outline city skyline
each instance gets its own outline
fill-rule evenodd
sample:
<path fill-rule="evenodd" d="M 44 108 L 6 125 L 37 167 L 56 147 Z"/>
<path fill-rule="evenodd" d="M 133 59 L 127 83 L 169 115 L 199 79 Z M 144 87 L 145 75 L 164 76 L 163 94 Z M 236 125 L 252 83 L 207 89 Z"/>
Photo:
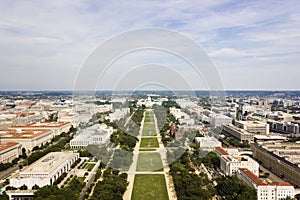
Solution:
<path fill-rule="evenodd" d="M 112 37 L 126 31 L 150 27 L 166 29 L 180 33 L 194 41 L 204 49 L 212 60 L 222 79 L 225 90 L 299 90 L 298 70 L 297 65 L 299 60 L 300 26 L 299 4 L 295 1 L 253 1 L 249 2 L 231 1 L 214 1 L 188 2 L 176 1 L 110 2 L 82 1 L 46 2 L 28 1 L 24 2 L 12 1 L 2 1 L 0 19 L 0 52 L 2 56 L 0 63 L 1 76 L 0 85 L 0 90 L 72 90 L 76 77 L 81 65 L 95 47 Z M 190 72 L 179 63 L 168 63 L 175 66 L 179 73 L 188 75 Z M 152 53 L 149 60 L 141 60 L 147 63 L 163 59 L 162 57 Z M 108 75 L 107 79 L 114 79 L 114 73 Z M 129 56 L 127 60 L 136 59 Z M 192 88 L 197 90 L 206 88 Z M 143 59 L 144 54 L 138 57 Z"/>

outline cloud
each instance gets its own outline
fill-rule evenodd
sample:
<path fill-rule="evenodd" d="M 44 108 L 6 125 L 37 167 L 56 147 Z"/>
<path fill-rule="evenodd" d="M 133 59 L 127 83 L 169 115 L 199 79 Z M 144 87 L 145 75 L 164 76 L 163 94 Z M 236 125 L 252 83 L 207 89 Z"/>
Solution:
<path fill-rule="evenodd" d="M 237 57 L 243 56 L 247 56 L 248 54 L 244 52 L 236 50 L 237 49 L 231 48 L 223 48 L 221 49 L 212 51 L 207 54 L 212 57 L 221 56 L 239 56 Z"/>
<path fill-rule="evenodd" d="M 300 5 L 296 0 L 286 1 L 239 1 L 229 0 L 185 1 L 175 0 L 161 1 L 157 0 L 151 1 L 125 1 L 121 0 L 115 1 L 80 0 L 76 1 L 39 1 L 31 0 L 25 1 L 5 0 L 0 2 L 0 65 L 1 77 L 6 77 L 0 79 L 0 89 L 71 89 L 76 73 L 82 62 L 98 44 L 118 33 L 132 29 L 147 27 L 159 27 L 178 31 L 194 40 L 206 50 L 224 74 L 228 74 L 226 70 L 236 69 L 236 76 L 230 78 L 230 81 L 243 73 L 242 69 L 250 67 L 253 71 L 262 68 L 266 69 L 274 64 L 274 59 L 284 69 L 289 70 L 289 66 L 294 66 L 299 63 L 300 25 Z M 264 80 L 270 80 L 266 87 L 272 87 L 274 79 L 265 76 Z M 42 72 L 47 72 L 47 76 L 38 76 Z M 61 81 L 51 81 L 59 76 Z M 281 73 L 271 75 L 280 78 Z M 261 86 L 253 82 L 253 88 Z M 227 81 L 226 75 L 223 80 Z M 288 66 L 283 65 L 288 62 Z M 241 81 L 237 79 L 237 84 Z"/>

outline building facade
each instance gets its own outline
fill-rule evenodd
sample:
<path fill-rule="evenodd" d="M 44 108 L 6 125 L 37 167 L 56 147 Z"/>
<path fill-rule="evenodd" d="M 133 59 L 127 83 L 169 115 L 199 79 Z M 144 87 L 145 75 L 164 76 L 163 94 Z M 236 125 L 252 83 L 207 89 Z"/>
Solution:
<path fill-rule="evenodd" d="M 49 153 L 21 171 L 10 179 L 10 186 L 16 187 L 18 188 L 22 186 L 22 185 L 26 185 L 30 190 L 35 185 L 42 187 L 47 185 L 51 185 L 64 173 L 68 172 L 71 168 L 72 164 L 79 158 L 79 154 L 71 152 L 52 152 Z"/>
<path fill-rule="evenodd" d="M 251 133 L 243 129 L 237 127 L 231 124 L 226 124 L 228 125 L 223 125 L 223 131 L 224 133 L 234 137 L 235 138 L 241 142 L 253 142 L 254 140 L 254 134 Z"/>
<path fill-rule="evenodd" d="M 267 168 L 275 174 L 285 180 L 294 185 L 298 187 L 300 187 L 300 172 L 299 163 L 300 159 L 298 157 L 293 163 L 293 160 L 295 156 L 299 156 L 299 153 L 292 156 L 292 159 L 288 159 L 283 156 L 279 156 L 285 154 L 281 153 L 277 153 L 278 150 L 273 146 L 272 148 L 272 145 L 268 147 L 267 145 L 259 144 L 256 143 L 252 145 L 253 155 L 253 157 L 259 161 L 263 166 Z M 286 148 L 284 144 L 278 143 L 279 144 L 280 144 L 282 148 Z M 299 152 L 299 149 L 295 151 Z"/>
<path fill-rule="evenodd" d="M 10 162 L 16 158 L 21 154 L 21 144 L 20 144 L 16 142 L 11 142 L 3 143 L 3 141 L 0 145 L 0 163 L 6 163 Z"/>
<path fill-rule="evenodd" d="M 240 180 L 244 182 L 248 185 L 253 188 L 257 191 L 257 199 L 260 200 L 282 200 L 288 198 L 286 197 L 294 198 L 295 192 L 295 190 L 293 186 L 287 182 L 281 182 L 265 183 L 249 170 L 244 168 L 240 168 L 237 173 L 236 175 Z"/>

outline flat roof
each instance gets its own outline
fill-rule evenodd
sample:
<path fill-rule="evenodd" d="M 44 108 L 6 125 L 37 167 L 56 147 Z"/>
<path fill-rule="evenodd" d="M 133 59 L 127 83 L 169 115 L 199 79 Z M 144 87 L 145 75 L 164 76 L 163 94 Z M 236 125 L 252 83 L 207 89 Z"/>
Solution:
<path fill-rule="evenodd" d="M 20 172 L 20 175 L 23 175 L 35 173 L 49 173 L 59 167 L 61 164 L 67 160 L 75 159 L 73 158 L 78 155 L 78 153 L 68 152 L 51 152 L 41 158 Z"/>
<path fill-rule="evenodd" d="M 251 171 L 245 168 L 240 168 L 239 170 L 241 171 L 248 177 L 257 185 L 263 186 L 261 185 L 268 185 L 265 183 Z"/>
<path fill-rule="evenodd" d="M 221 147 L 216 147 L 215 149 L 221 153 L 223 155 L 229 155 L 227 151 L 226 151 Z"/>
<path fill-rule="evenodd" d="M 18 139 L 22 139 L 35 138 L 47 133 L 51 132 L 51 130 L 29 130 L 23 129 L 20 131 L 18 131 L 14 129 L 10 130 L 4 131 L 0 131 L 0 136 L 3 138 Z"/>
<path fill-rule="evenodd" d="M 35 122 L 34 122 L 27 124 L 23 126 L 13 126 L 11 127 L 12 129 L 17 128 L 36 128 L 34 127 L 39 128 L 57 128 L 63 126 L 67 124 L 70 124 L 70 122 L 37 122 L 39 123 Z"/>
<path fill-rule="evenodd" d="M 240 168 L 240 171 L 244 172 L 256 185 L 263 186 L 292 186 L 292 187 L 294 186 L 287 182 L 276 182 L 268 183 L 268 184 L 264 182 L 258 177 L 249 170 L 245 168 Z"/>
<path fill-rule="evenodd" d="M 6 143 L 0 143 L 0 151 L 4 150 L 13 146 L 18 145 L 20 144 L 16 142 L 8 142 Z"/>

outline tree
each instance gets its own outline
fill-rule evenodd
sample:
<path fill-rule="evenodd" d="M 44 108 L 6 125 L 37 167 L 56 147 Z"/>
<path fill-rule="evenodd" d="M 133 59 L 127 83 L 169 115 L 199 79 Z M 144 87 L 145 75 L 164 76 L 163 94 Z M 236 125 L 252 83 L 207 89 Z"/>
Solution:
<path fill-rule="evenodd" d="M 38 190 L 40 187 L 36 184 L 31 188 L 34 190 Z"/>
<path fill-rule="evenodd" d="M 28 188 L 25 184 L 21 186 L 20 189 L 21 190 L 27 190 Z"/>
<path fill-rule="evenodd" d="M 0 195 L 0 200 L 9 200 L 9 197 L 5 191 L 4 192 L 3 190 L 2 195 Z"/>
<path fill-rule="evenodd" d="M 257 199 L 257 195 L 256 190 L 247 185 L 235 177 L 222 177 L 218 182 L 217 189 L 221 195 L 225 197 L 225 199 L 238 200 L 255 200 Z"/>
<path fill-rule="evenodd" d="M 25 159 L 27 158 L 26 151 L 26 150 L 23 146 L 22 151 L 22 158 Z"/>

